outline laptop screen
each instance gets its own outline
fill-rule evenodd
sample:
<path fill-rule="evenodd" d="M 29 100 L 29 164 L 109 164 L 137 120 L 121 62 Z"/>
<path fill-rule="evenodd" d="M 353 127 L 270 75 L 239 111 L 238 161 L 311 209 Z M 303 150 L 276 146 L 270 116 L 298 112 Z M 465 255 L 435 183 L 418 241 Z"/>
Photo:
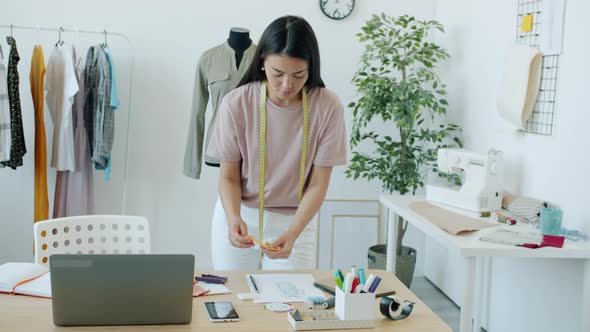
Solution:
<path fill-rule="evenodd" d="M 53 314 L 54 324 L 59 326 L 110 325 L 189 324 L 192 317 L 192 292 L 194 272 L 194 255 L 51 255 L 50 263 Z"/>

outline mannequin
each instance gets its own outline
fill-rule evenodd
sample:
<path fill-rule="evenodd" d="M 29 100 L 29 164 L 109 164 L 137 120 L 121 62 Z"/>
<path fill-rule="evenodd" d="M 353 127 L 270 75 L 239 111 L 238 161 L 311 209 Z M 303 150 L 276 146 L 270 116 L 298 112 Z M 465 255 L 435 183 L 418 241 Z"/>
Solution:
<path fill-rule="evenodd" d="M 243 56 L 245 50 L 249 48 L 252 42 L 249 35 L 249 30 L 245 28 L 237 27 L 231 27 L 229 35 L 227 41 L 229 45 L 235 52 L 236 69 L 239 69 L 241 60 Z M 220 164 L 216 162 L 205 161 L 205 164 L 212 167 L 220 167 Z"/>
<path fill-rule="evenodd" d="M 225 94 L 234 89 L 247 70 L 254 56 L 256 46 L 250 38 L 249 29 L 237 27 L 231 27 L 228 39 L 223 41 L 223 43 L 205 51 L 200 57 L 197 66 L 189 126 L 185 151 L 183 172 L 188 178 L 199 179 L 202 164 L 219 168 L 219 161 L 206 154 L 208 144 L 212 130 L 208 130 L 206 135 L 205 113 L 210 99 L 212 115 L 209 124 L 209 129 L 214 124 L 218 108 Z"/>
<path fill-rule="evenodd" d="M 239 27 L 232 27 L 230 30 L 229 37 L 227 41 L 230 46 L 235 52 L 236 65 L 236 69 L 239 69 L 240 63 L 243 56 L 244 51 L 251 45 L 252 41 L 250 38 L 248 29 Z"/>

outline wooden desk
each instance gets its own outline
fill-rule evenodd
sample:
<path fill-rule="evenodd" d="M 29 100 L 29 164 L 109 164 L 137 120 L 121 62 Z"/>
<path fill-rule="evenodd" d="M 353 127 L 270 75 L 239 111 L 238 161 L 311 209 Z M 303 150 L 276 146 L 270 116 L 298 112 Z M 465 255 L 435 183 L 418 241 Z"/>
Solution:
<path fill-rule="evenodd" d="M 240 330 L 244 332 L 255 331 L 293 331 L 288 323 L 286 313 L 275 313 L 265 310 L 262 304 L 255 304 L 251 301 L 240 301 L 235 294 L 249 291 L 244 272 L 214 273 L 230 277 L 227 285 L 233 292 L 232 294 L 205 296 L 193 299 L 193 319 L 190 325 L 94 327 L 58 327 L 53 324 L 52 316 L 51 301 L 47 299 L 0 294 L 0 331 L 21 332 L 65 331 L 70 332 L 85 331 L 111 331 L 115 330 L 136 331 L 233 331 Z M 402 321 L 392 321 L 383 317 L 378 311 L 378 301 L 375 301 L 377 317 L 377 328 L 360 331 L 392 331 L 401 332 L 408 331 L 451 332 L 452 330 L 392 274 L 385 271 L 369 271 L 382 277 L 383 281 L 379 288 L 386 287 L 393 287 L 401 299 L 407 299 L 416 302 L 412 315 Z M 214 323 L 209 321 L 203 305 L 204 301 L 221 301 L 223 300 L 232 301 L 240 317 L 240 322 Z M 291 271 L 291 273 L 312 273 L 319 280 L 331 277 L 331 271 Z M 304 307 L 304 304 L 296 304 L 297 307 Z M 252 273 L 274 273 L 269 271 Z M 287 273 L 283 271 L 278 273 Z"/>
<path fill-rule="evenodd" d="M 495 231 L 496 228 L 490 228 L 457 236 L 450 234 L 432 223 L 411 209 L 409 205 L 414 202 L 427 200 L 424 196 L 418 196 L 382 195 L 379 202 L 388 208 L 388 229 L 387 252 L 395 252 L 397 237 L 397 226 L 400 219 L 404 219 L 421 231 L 427 236 L 447 248 L 454 250 L 464 259 L 464 265 L 463 304 L 461 309 L 460 332 L 480 331 L 481 321 L 480 313 L 474 310 L 475 302 L 481 302 L 481 297 L 476 300 L 474 295 L 476 278 L 483 275 L 481 270 L 476 273 L 476 257 L 495 257 L 548 258 L 573 259 L 579 259 L 584 263 L 583 292 L 581 307 L 582 327 L 581 331 L 590 331 L 590 243 L 586 242 L 573 243 L 566 241 L 564 248 L 552 248 L 548 247 L 532 250 L 527 248 L 484 242 L 478 239 L 483 235 Z M 513 230 L 528 232 L 532 231 L 529 225 L 502 226 L 497 226 Z M 387 271 L 395 272 L 395 255 L 387 255 Z M 578 310 L 579 306 L 573 303 L 574 310 Z M 474 317 L 474 322 L 472 325 L 472 317 Z M 484 285 L 485 290 L 489 287 Z"/>

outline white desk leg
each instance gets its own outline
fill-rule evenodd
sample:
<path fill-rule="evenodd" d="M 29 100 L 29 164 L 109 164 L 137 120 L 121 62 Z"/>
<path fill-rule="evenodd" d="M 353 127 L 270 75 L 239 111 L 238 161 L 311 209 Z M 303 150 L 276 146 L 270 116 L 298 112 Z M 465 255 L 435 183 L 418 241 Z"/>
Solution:
<path fill-rule="evenodd" d="M 463 298 L 460 315 L 460 332 L 472 332 L 472 324 L 474 296 L 475 272 L 475 257 L 464 257 L 464 279 Z"/>
<path fill-rule="evenodd" d="M 482 299 L 483 304 L 481 317 L 482 327 L 489 327 L 490 315 L 490 299 L 491 289 L 492 267 L 492 257 L 487 257 L 487 255 L 484 259 L 484 266 L 483 273 L 482 277 L 484 282 L 483 285 L 484 293 Z"/>
<path fill-rule="evenodd" d="M 397 246 L 398 230 L 397 219 L 395 214 L 392 209 L 388 209 L 388 225 L 387 248 L 387 255 L 386 270 L 390 272 L 395 275 L 396 250 Z"/>
<path fill-rule="evenodd" d="M 590 259 L 586 259 L 584 262 L 583 285 L 582 306 L 582 310 L 581 314 L 582 320 L 582 327 L 581 331 L 590 331 Z"/>
<path fill-rule="evenodd" d="M 475 281 L 474 306 L 475 310 L 474 314 L 473 329 L 476 332 L 480 332 L 482 324 L 482 307 L 484 296 L 484 291 L 485 279 L 483 271 L 484 269 L 484 262 L 486 257 L 481 256 L 479 257 L 475 257 L 476 273 L 474 277 Z"/>

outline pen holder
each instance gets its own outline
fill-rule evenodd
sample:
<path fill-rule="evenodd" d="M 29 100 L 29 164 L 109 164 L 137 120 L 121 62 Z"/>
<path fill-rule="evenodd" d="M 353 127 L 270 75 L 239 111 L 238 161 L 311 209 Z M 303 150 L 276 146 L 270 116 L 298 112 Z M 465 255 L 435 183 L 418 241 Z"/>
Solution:
<path fill-rule="evenodd" d="M 344 293 L 340 288 L 336 287 L 335 311 L 338 317 L 342 320 L 375 320 L 375 293 Z"/>

